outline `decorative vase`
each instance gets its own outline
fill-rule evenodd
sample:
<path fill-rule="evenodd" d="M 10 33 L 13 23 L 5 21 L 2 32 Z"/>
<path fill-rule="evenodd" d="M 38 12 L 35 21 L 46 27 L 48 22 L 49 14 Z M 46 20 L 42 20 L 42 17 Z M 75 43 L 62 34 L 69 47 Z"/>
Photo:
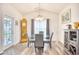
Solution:
<path fill-rule="evenodd" d="M 75 29 L 79 29 L 79 22 L 74 22 L 74 27 Z"/>
<path fill-rule="evenodd" d="M 72 25 L 70 24 L 66 26 L 68 26 L 68 29 L 72 29 Z"/>

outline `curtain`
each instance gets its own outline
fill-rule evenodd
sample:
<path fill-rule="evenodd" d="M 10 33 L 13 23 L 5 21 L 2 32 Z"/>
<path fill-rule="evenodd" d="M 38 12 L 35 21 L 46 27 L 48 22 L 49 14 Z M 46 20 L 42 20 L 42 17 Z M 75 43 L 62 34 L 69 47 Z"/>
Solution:
<path fill-rule="evenodd" d="M 46 28 L 46 39 L 49 39 L 50 35 L 50 30 L 49 23 L 49 19 L 47 19 Z"/>
<path fill-rule="evenodd" d="M 34 39 L 34 19 L 31 19 L 31 39 Z"/>

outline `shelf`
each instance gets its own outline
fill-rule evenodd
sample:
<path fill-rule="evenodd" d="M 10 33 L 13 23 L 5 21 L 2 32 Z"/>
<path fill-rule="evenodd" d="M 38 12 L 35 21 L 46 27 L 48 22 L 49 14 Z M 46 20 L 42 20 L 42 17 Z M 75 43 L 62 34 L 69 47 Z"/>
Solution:
<path fill-rule="evenodd" d="M 63 46 L 67 49 L 65 49 L 66 51 L 64 52 L 68 52 L 72 55 L 79 55 L 78 51 L 79 53 L 79 30 L 77 30 L 73 29 L 75 30 L 68 29 L 70 30 L 65 30 L 64 33 L 64 45 L 66 46 Z M 68 45 L 68 46 L 67 47 L 67 45 Z"/>

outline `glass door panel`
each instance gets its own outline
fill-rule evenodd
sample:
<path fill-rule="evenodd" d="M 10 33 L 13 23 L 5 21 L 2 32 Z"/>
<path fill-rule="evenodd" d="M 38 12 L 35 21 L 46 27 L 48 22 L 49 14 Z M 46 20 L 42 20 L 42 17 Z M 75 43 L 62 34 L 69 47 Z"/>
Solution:
<path fill-rule="evenodd" d="M 3 34 L 4 38 L 4 45 L 8 45 L 13 43 L 13 30 L 12 32 L 13 28 L 12 29 L 13 25 L 12 27 L 13 23 L 13 19 L 10 17 L 5 17 L 3 20 L 3 27 L 4 29 L 3 30 L 4 34 L 3 32 L 4 36 Z"/>

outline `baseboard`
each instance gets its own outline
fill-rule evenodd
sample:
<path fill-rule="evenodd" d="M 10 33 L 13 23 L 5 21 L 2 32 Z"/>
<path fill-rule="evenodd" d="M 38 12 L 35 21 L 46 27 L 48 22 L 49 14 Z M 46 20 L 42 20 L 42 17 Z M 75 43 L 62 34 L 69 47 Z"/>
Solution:
<path fill-rule="evenodd" d="M 0 55 L 2 55 L 4 51 L 2 49 L 0 52 Z"/>

